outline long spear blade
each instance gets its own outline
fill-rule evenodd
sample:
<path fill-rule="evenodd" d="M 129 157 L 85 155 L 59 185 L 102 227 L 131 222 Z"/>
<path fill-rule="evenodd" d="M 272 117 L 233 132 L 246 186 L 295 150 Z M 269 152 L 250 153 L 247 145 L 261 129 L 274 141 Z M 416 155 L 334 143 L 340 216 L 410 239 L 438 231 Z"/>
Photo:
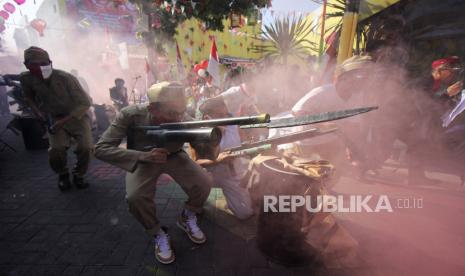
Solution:
<path fill-rule="evenodd" d="M 334 132 L 338 129 L 333 127 L 333 128 L 322 129 L 314 128 L 310 129 L 286 134 L 281 136 L 270 138 L 255 142 L 251 143 L 243 143 L 241 146 L 225 149 L 231 151 L 239 151 L 243 150 L 257 147 L 269 144 L 276 146 L 281 144 L 292 143 L 301 140 L 312 138 Z"/>
<path fill-rule="evenodd" d="M 270 123 L 259 124 L 245 125 L 239 127 L 245 129 L 252 128 L 279 128 L 306 125 L 337 120 L 354 116 L 372 111 L 378 109 L 377 105 L 372 107 L 367 107 L 335 111 L 297 117 L 276 119 L 271 121 Z"/>

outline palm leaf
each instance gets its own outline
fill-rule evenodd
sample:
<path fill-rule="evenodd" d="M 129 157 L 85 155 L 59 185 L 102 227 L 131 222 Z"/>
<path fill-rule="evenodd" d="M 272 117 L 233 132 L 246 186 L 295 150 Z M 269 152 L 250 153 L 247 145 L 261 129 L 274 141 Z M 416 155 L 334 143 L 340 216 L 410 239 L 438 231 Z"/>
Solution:
<path fill-rule="evenodd" d="M 300 58 L 304 58 L 312 50 L 316 49 L 315 43 L 311 42 L 308 38 L 309 34 L 313 31 L 312 26 L 308 24 L 300 17 L 292 17 L 290 18 L 275 18 L 274 22 L 268 25 L 265 25 L 260 37 L 254 37 L 255 40 L 260 42 L 262 44 L 253 46 L 251 49 L 254 53 L 261 53 L 264 57 L 271 58 L 275 60 L 282 60 L 285 64 L 289 56 L 294 56 Z"/>

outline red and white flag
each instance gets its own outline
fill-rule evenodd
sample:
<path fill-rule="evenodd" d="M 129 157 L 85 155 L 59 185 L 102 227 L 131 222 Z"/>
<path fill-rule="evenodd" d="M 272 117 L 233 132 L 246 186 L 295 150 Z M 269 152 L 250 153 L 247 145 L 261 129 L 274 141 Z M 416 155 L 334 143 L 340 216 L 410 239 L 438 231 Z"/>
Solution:
<path fill-rule="evenodd" d="M 153 78 L 151 70 L 151 67 L 147 58 L 145 60 L 144 72 L 145 70 L 145 81 L 146 91 L 150 87 L 153 82 Z"/>
<path fill-rule="evenodd" d="M 182 61 L 180 52 L 178 44 L 176 40 L 176 55 L 177 63 L 178 79 L 179 81 L 183 81 L 186 77 L 185 71 L 184 68 Z"/>
<path fill-rule="evenodd" d="M 221 82 L 220 78 L 219 61 L 216 44 L 214 39 L 212 40 L 212 44 L 208 65 L 207 70 L 210 75 L 212 78 L 212 82 L 215 86 L 220 87 L 220 82 Z"/>

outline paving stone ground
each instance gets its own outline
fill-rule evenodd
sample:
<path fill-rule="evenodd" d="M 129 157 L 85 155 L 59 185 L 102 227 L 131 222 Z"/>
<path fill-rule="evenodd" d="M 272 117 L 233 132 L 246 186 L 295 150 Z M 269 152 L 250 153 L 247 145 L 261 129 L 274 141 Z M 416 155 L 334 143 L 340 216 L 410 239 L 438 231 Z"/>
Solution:
<path fill-rule="evenodd" d="M 173 240 L 177 259 L 175 264 L 166 266 L 157 264 L 154 258 L 152 241 L 133 217 L 129 214 L 125 200 L 124 173 L 119 169 L 93 159 L 89 172 L 90 188 L 85 190 L 74 189 L 65 193 L 60 192 L 56 185 L 56 177 L 47 164 L 47 150 L 25 151 L 21 138 L 8 131 L 1 138 L 15 148 L 17 152 L 5 149 L 0 153 L 0 275 L 183 275 L 305 275 L 314 268 L 286 268 L 270 263 L 256 247 L 256 242 L 253 237 L 254 229 L 250 227 L 233 231 L 226 229 L 228 222 L 216 223 L 215 204 L 222 201 L 222 192 L 215 189 L 209 197 L 209 214 L 202 218 L 201 225 L 208 238 L 208 242 L 202 246 L 196 246 L 191 243 L 182 231 L 174 225 L 186 196 L 175 183 L 166 183 L 158 186 L 155 200 L 159 217 L 163 223 L 169 227 L 169 232 Z M 3 129 L 8 118 L 1 117 L 0 129 Z"/>
<path fill-rule="evenodd" d="M 465 266 L 463 260 L 465 253 L 465 241 L 463 233 L 465 217 L 465 190 L 457 176 L 428 173 L 432 177 L 443 180 L 443 186 L 416 185 L 412 187 L 402 183 L 406 175 L 405 168 L 387 168 L 382 172 L 387 182 L 362 183 L 351 178 L 344 178 L 332 191 L 340 195 L 361 194 L 388 195 L 394 199 L 407 196 L 424 199 L 424 209 L 397 209 L 394 213 L 376 214 L 336 214 L 337 221 L 346 228 L 359 245 L 358 252 L 363 258 L 363 267 L 347 269 L 327 269 L 311 264 L 300 267 L 285 267 L 272 263 L 257 249 L 255 236 L 256 226 L 253 220 L 239 222 L 224 212 L 224 199 L 220 190 L 213 189 L 200 224 L 209 239 L 205 245 L 195 246 L 175 224 L 186 196 L 176 184 L 171 182 L 158 185 L 155 200 L 160 221 L 169 227 L 169 233 L 173 239 L 177 259 L 174 265 L 158 265 L 154 258 L 152 241 L 133 217 L 129 214 L 125 200 L 124 172 L 94 159 L 89 170 L 90 188 L 85 190 L 74 189 L 65 193 L 60 192 L 56 185 L 56 177 L 47 164 L 47 150 L 25 151 L 21 137 L 7 131 L 0 137 L 15 148 L 17 153 L 0 146 L 0 275 L 190 275 L 278 275 L 465 275 Z M 8 121 L 9 117 L 0 117 L 0 134 Z"/>

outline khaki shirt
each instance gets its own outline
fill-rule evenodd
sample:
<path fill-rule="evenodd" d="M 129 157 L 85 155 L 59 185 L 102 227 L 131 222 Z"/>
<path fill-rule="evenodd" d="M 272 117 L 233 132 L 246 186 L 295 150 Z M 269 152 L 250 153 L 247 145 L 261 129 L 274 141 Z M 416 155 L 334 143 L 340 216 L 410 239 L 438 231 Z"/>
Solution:
<path fill-rule="evenodd" d="M 46 80 L 42 80 L 33 75 L 29 72 L 23 72 L 20 76 L 20 81 L 26 100 L 35 104 L 41 111 L 51 115 L 54 117 L 60 117 L 70 115 L 78 119 L 85 115 L 91 105 L 91 100 L 74 76 L 64 71 L 54 69 L 50 78 Z"/>
<path fill-rule="evenodd" d="M 142 151 L 148 151 L 150 147 L 164 147 L 173 153 L 182 149 L 183 143 L 170 143 L 163 145 L 157 145 L 155 140 L 145 134 L 145 130 L 137 130 L 132 128 L 135 126 L 147 126 L 152 124 L 153 118 L 147 108 L 147 104 L 130 105 L 122 109 L 119 114 L 109 127 L 103 134 L 95 146 L 95 157 L 127 171 L 132 172 L 136 169 L 139 156 Z M 127 138 L 127 148 L 118 147 L 124 138 Z"/>

